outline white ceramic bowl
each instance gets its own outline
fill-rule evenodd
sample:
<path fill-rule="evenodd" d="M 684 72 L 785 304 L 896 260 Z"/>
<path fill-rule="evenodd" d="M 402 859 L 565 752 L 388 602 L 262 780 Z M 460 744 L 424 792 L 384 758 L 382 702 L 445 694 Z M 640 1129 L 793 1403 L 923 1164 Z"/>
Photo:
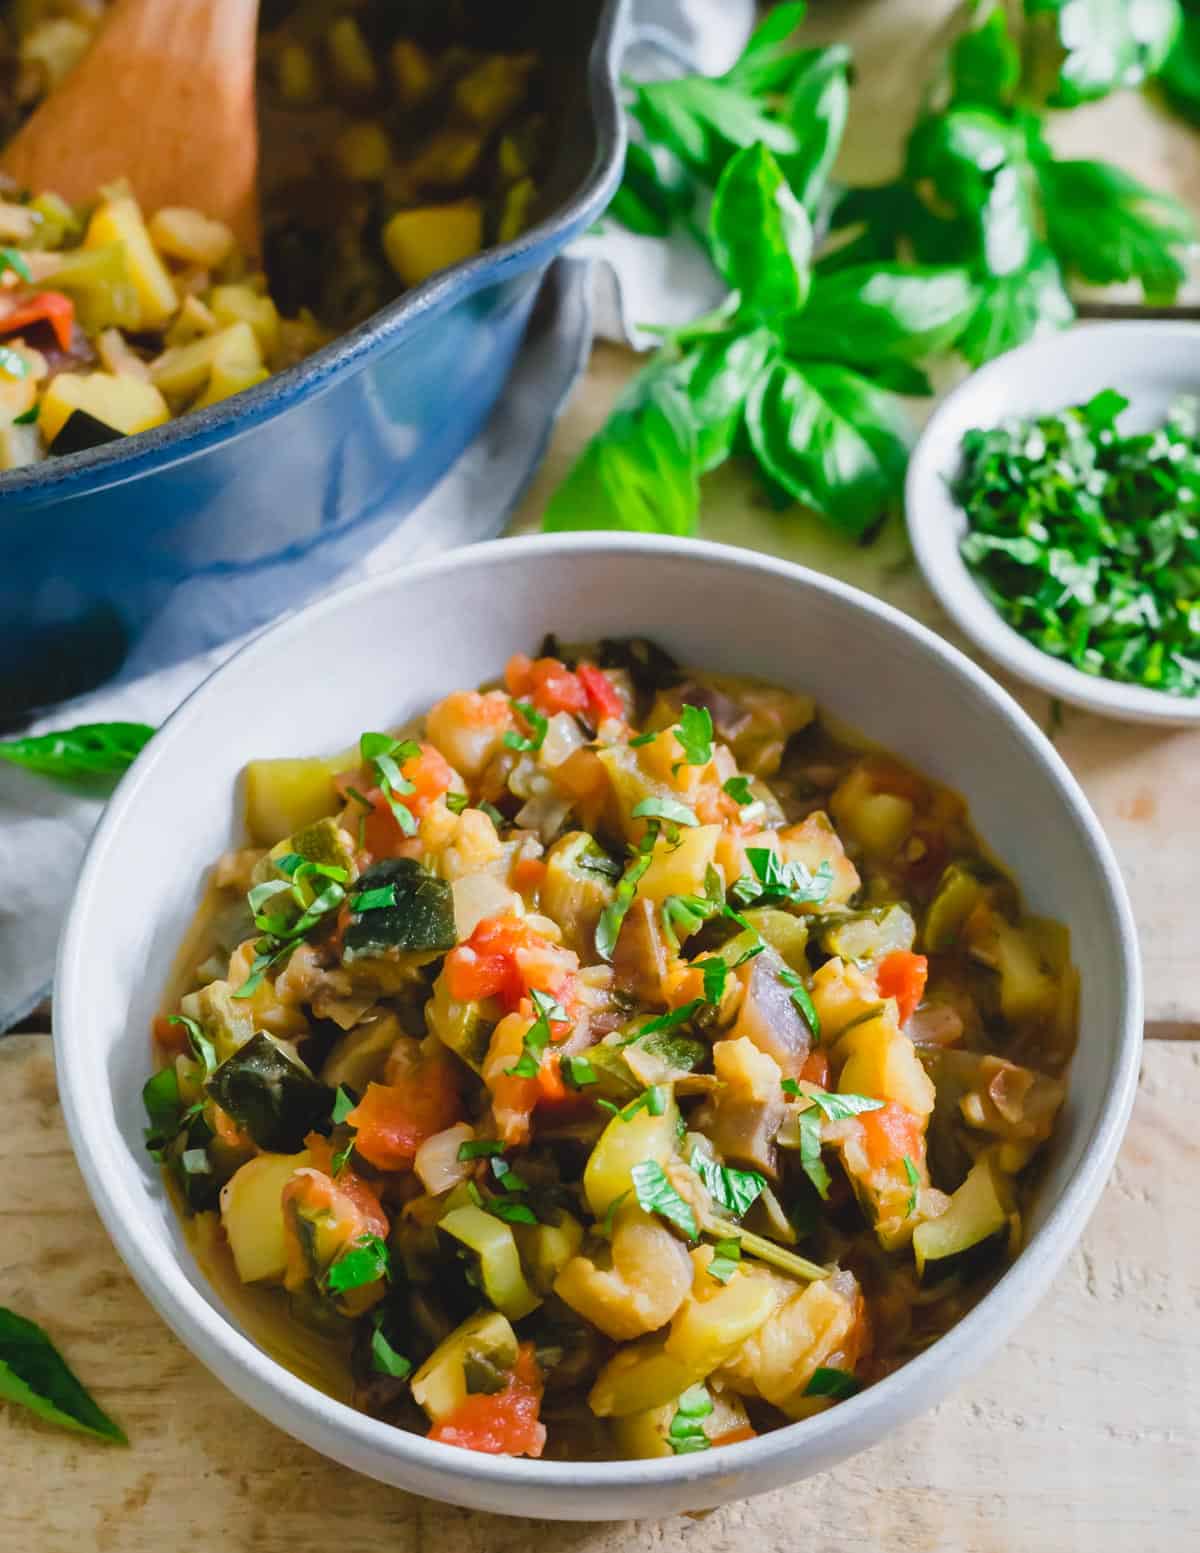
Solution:
<path fill-rule="evenodd" d="M 148 1297 L 183 1341 L 241 1398 L 280 1427 L 349 1467 L 409 1490 L 480 1509 L 552 1518 L 615 1519 L 701 1509 L 824 1470 L 927 1408 L 983 1361 L 1027 1314 L 1067 1257 L 1103 1187 L 1123 1133 L 1136 1084 L 1141 1028 L 1140 974 L 1130 909 L 1110 849 L 1072 776 L 1038 729 L 986 674 L 929 632 L 869 596 L 797 567 L 740 550 L 691 542 L 590 534 L 483 544 L 343 591 L 275 626 L 222 668 L 175 713 L 118 789 L 92 843 L 62 941 L 55 990 L 55 1047 L 62 1102 L 83 1174 L 113 1240 Z M 1068 922 L 1082 979 L 1082 1044 L 1073 1067 L 1067 1105 L 1027 1247 L 991 1293 L 954 1330 L 892 1377 L 822 1415 L 739 1445 L 669 1460 L 568 1464 L 485 1457 L 408 1435 L 327 1398 L 280 1367 L 238 1329 L 196 1267 L 143 1146 L 139 1091 L 150 1066 L 148 1027 L 211 860 L 238 837 L 234 787 L 248 759 L 344 748 L 363 728 L 400 722 L 448 690 L 492 678 L 513 650 L 530 650 L 547 629 L 572 639 L 651 633 L 688 663 L 758 675 L 811 693 L 853 725 L 968 796 L 980 832 L 1015 868 L 1035 909 Z"/>
<path fill-rule="evenodd" d="M 1200 698 L 1189 700 L 1087 674 L 1035 647 L 1002 619 L 976 583 L 958 551 L 967 527 L 966 515 L 951 495 L 950 483 L 960 469 L 962 440 L 969 429 L 994 426 L 1003 420 L 1051 413 L 1089 399 L 1104 388 L 1115 388 L 1131 402 L 1121 428 L 1139 432 L 1161 423 L 1170 404 L 1181 395 L 1200 393 L 1200 324 L 1146 321 L 1090 324 L 1030 342 L 995 359 L 966 379 L 934 412 L 910 460 L 906 488 L 907 523 L 912 545 L 927 584 L 963 633 L 995 662 L 1056 698 L 1101 715 L 1129 721 L 1175 726 L 1200 724 Z"/>

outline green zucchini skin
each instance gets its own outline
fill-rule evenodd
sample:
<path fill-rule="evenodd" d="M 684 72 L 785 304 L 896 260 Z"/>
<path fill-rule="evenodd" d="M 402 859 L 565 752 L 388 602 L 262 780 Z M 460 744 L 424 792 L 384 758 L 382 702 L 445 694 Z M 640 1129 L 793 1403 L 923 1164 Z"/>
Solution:
<path fill-rule="evenodd" d="M 451 885 L 426 871 L 412 858 L 383 859 L 369 867 L 358 879 L 355 893 L 351 898 L 351 914 L 343 939 L 343 962 L 349 964 L 358 959 L 378 956 L 393 950 L 403 952 L 444 952 L 453 948 L 457 941 Z M 355 912 L 352 904 L 368 892 L 391 887 L 393 904 Z"/>

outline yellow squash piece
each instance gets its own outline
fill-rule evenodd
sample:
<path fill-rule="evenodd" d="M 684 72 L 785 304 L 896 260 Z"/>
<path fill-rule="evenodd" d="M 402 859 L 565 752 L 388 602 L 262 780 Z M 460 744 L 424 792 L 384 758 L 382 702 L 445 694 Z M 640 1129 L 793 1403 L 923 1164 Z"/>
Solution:
<path fill-rule="evenodd" d="M 130 278 L 137 294 L 141 309 L 141 323 L 144 328 L 156 328 L 164 325 L 178 307 L 179 301 L 173 282 L 154 245 L 137 202 L 131 194 L 119 194 L 104 200 L 92 215 L 83 244 L 85 249 L 97 248 L 114 242 L 123 244 Z"/>
<path fill-rule="evenodd" d="M 81 410 L 123 434 L 130 435 L 164 423 L 170 419 L 170 411 L 164 397 L 154 385 L 128 376 L 118 377 L 104 371 L 88 374 L 60 373 L 51 380 L 44 394 L 39 412 L 38 425 L 46 441 L 51 444 L 73 411 Z"/>
<path fill-rule="evenodd" d="M 252 326 L 243 319 L 188 344 L 170 347 L 151 364 L 151 378 L 156 387 L 171 400 L 181 405 L 206 387 L 215 368 L 257 370 L 263 365 L 261 350 Z"/>
<path fill-rule="evenodd" d="M 284 1187 L 296 1171 L 312 1164 L 307 1150 L 294 1155 L 263 1153 L 241 1166 L 222 1190 L 220 1204 L 222 1221 L 238 1274 L 243 1282 L 282 1281 L 287 1261 L 286 1234 L 281 1198 Z"/>
<path fill-rule="evenodd" d="M 481 250 L 483 239 L 483 213 L 479 200 L 466 199 L 453 203 L 399 211 L 385 225 L 382 235 L 384 251 L 394 271 L 406 286 L 416 286 L 435 273 L 462 261 Z"/>

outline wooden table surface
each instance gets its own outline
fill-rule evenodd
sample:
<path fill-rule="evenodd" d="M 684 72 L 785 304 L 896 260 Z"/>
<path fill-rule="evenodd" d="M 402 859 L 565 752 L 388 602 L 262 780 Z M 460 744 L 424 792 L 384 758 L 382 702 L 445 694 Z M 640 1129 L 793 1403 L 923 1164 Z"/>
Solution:
<path fill-rule="evenodd" d="M 0 1406 L 0 1553 L 155 1553 L 196 1538 L 224 1553 L 299 1553 L 328 1548 L 357 1553 L 518 1553 L 532 1537 L 548 1553 L 741 1553 L 746 1547 L 788 1553 L 1192 1553 L 1200 1544 L 1200 1139 L 1200 915 L 1194 908 L 1194 868 L 1200 824 L 1200 735 L 1143 731 L 1068 711 L 1055 736 L 1112 838 L 1134 901 L 1146 960 L 1148 1039 L 1134 1117 L 1111 1183 L 1081 1246 L 1034 1317 L 993 1363 L 932 1413 L 824 1477 L 695 1519 L 650 1522 L 595 1525 L 542 1525 L 449 1509 L 349 1474 L 271 1427 L 230 1396 L 171 1335 L 130 1280 L 92 1210 L 61 1123 L 48 1036 L 27 1034 L 0 1041 L 0 1302 L 42 1322 L 132 1442 L 122 1451 L 51 1430 L 16 1408 Z M 887 177 L 947 0 L 819 0 L 815 24 L 856 44 L 860 77 L 845 162 L 854 179 Z M 882 595 L 949 635 L 895 528 L 869 551 L 844 548 L 807 519 L 765 511 L 744 476 L 729 469 L 706 482 L 703 534 L 809 563 Z M 1069 115 L 1057 135 L 1077 155 L 1106 154 L 1200 209 L 1200 158 L 1192 133 L 1128 97 Z M 535 527 L 545 500 L 630 373 L 628 354 L 601 345 L 514 527 Z M 1048 724 L 1045 698 L 1019 693 L 1033 716 Z"/>

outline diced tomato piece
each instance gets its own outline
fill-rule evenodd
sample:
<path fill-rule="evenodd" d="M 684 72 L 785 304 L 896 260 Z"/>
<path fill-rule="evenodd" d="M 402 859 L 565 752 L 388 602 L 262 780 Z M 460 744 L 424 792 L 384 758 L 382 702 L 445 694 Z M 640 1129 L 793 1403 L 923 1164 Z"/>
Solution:
<path fill-rule="evenodd" d="M 581 663 L 576 673 L 587 698 L 588 708 L 597 722 L 602 722 L 607 719 L 624 719 L 624 707 L 619 694 L 612 682 L 602 670 L 588 663 Z"/>
<path fill-rule="evenodd" d="M 172 1021 L 171 1017 L 166 1015 L 156 1015 L 152 1023 L 152 1036 L 164 1054 L 178 1055 L 189 1050 L 189 1042 L 185 1026 Z"/>
<path fill-rule="evenodd" d="M 532 677 L 533 661 L 527 654 L 519 653 L 513 655 L 507 662 L 505 670 L 505 685 L 512 697 L 525 697 L 529 693 L 532 686 Z"/>
<path fill-rule="evenodd" d="M 75 310 L 72 299 L 59 291 L 46 291 L 37 293 L 19 303 L 10 311 L 0 316 L 0 334 L 8 334 L 38 322 L 49 323 L 61 350 L 70 350 Z"/>
<path fill-rule="evenodd" d="M 383 1236 L 387 1234 L 387 1218 L 379 1202 L 379 1186 L 356 1174 L 347 1162 L 334 1178 L 333 1172 L 333 1146 L 330 1139 L 319 1133 L 311 1132 L 304 1138 L 304 1146 L 310 1156 L 312 1167 L 333 1179 L 337 1187 L 367 1220 L 382 1220 L 384 1228 L 375 1230 Z"/>
<path fill-rule="evenodd" d="M 922 1119 L 895 1102 L 889 1102 L 879 1110 L 863 1113 L 860 1117 L 868 1159 L 872 1168 L 878 1168 L 900 1160 L 906 1156 L 916 1163 L 923 1155 L 924 1141 Z"/>
<path fill-rule="evenodd" d="M 423 1059 L 412 1076 L 399 1084 L 369 1083 L 362 1100 L 345 1119 L 356 1130 L 355 1147 L 363 1159 L 380 1170 L 397 1170 L 409 1167 L 418 1148 L 427 1138 L 454 1124 L 463 1114 L 454 1065 L 448 1056 L 435 1055 Z"/>
<path fill-rule="evenodd" d="M 521 858 L 513 865 L 510 876 L 513 888 L 523 895 L 532 896 L 541 886 L 546 876 L 548 866 L 541 858 Z"/>
<path fill-rule="evenodd" d="M 491 1395 L 480 1393 L 470 1395 L 446 1418 L 432 1428 L 428 1436 L 431 1440 L 489 1454 L 540 1456 L 546 1440 L 546 1429 L 538 1418 L 543 1392 L 543 1379 L 536 1360 L 533 1342 L 520 1344 L 516 1364 L 503 1390 Z"/>
<path fill-rule="evenodd" d="M 507 1012 L 514 1012 L 532 987 L 561 999 L 579 962 L 574 954 L 555 945 L 520 918 L 506 915 L 481 920 L 467 941 L 449 953 L 444 966 L 451 998 L 460 1003 L 495 996 Z"/>
<path fill-rule="evenodd" d="M 880 962 L 877 973 L 877 985 L 881 997 L 896 998 L 901 1026 L 907 1022 L 923 997 L 928 973 L 928 962 L 925 956 L 898 950 L 889 954 Z"/>
<path fill-rule="evenodd" d="M 710 1443 L 713 1448 L 730 1445 L 757 1438 L 757 1432 L 749 1424 L 731 1429 L 711 1438 Z"/>
<path fill-rule="evenodd" d="M 350 792 L 352 788 L 370 803 L 370 811 L 363 809 L 363 846 L 375 859 L 405 855 L 410 839 L 402 829 L 387 797 L 362 771 L 340 773 L 335 779 L 335 786 L 340 796 L 355 803 L 356 810 L 360 809 L 359 799 Z M 434 745 L 423 743 L 418 754 L 403 762 L 400 768 L 402 777 L 412 785 L 413 791 L 396 795 L 398 801 L 419 821 L 437 799 L 451 787 L 456 773 Z"/>
<path fill-rule="evenodd" d="M 796 1077 L 815 1084 L 824 1089 L 828 1087 L 830 1072 L 829 1058 L 821 1049 L 814 1048 L 809 1052 Z"/>

